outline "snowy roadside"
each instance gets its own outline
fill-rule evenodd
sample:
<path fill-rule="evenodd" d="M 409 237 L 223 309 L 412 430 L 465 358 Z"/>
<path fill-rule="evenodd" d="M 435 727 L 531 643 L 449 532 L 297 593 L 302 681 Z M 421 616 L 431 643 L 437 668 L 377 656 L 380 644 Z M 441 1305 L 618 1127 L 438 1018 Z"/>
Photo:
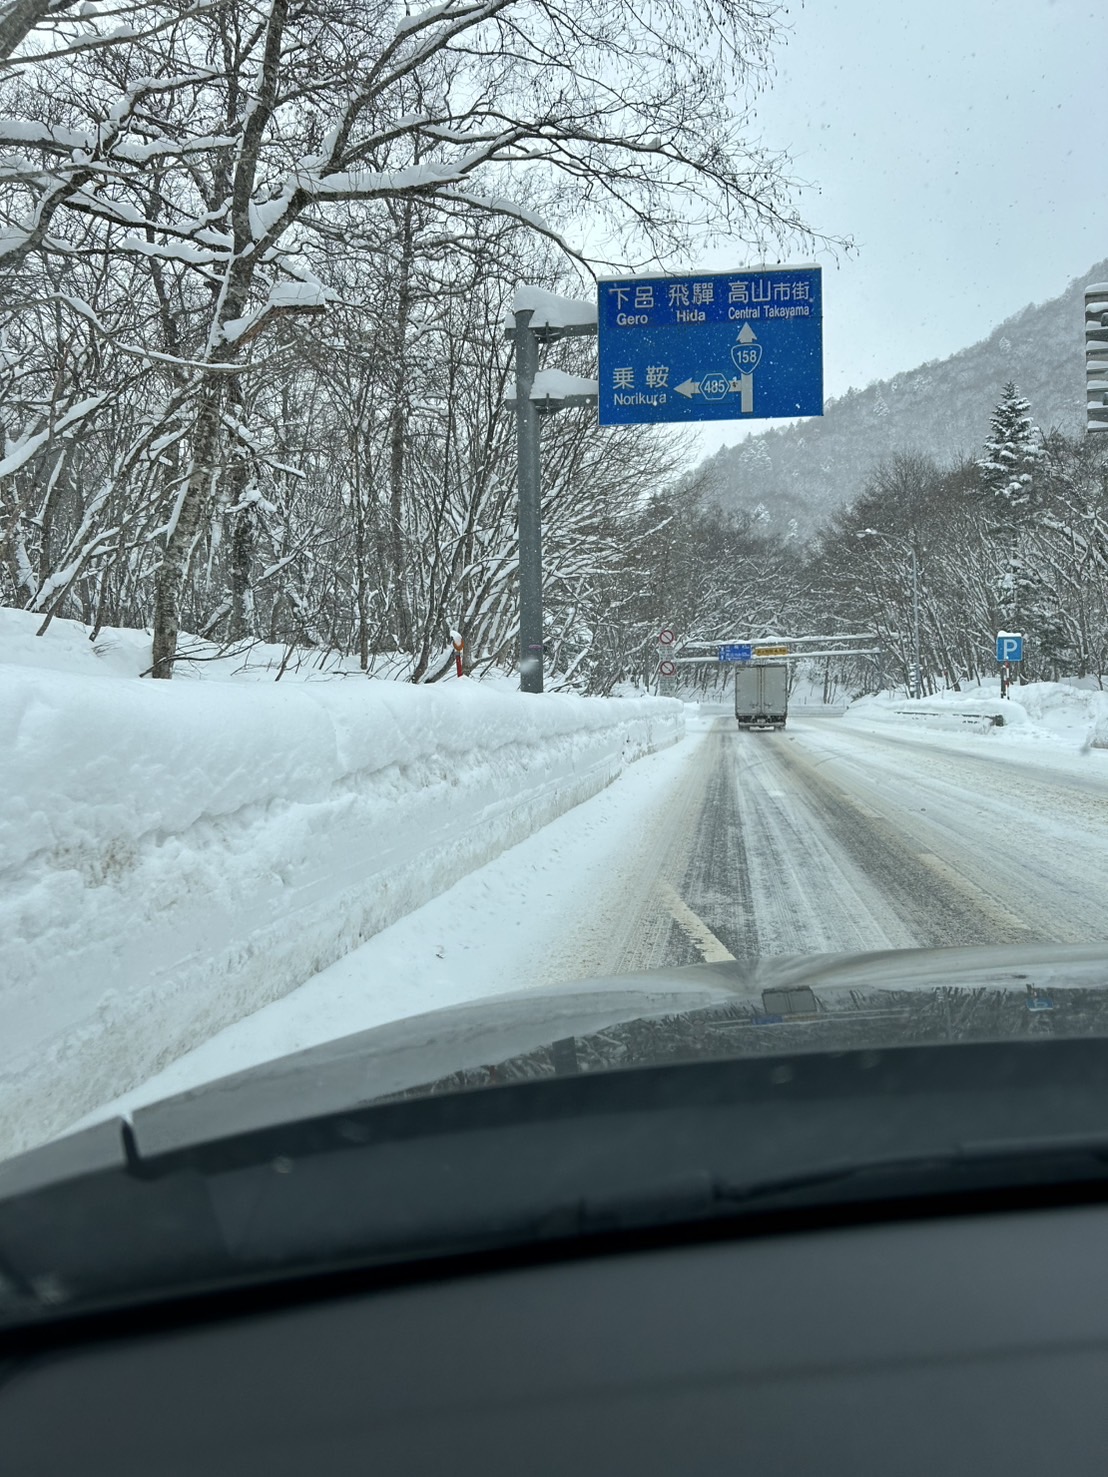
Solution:
<path fill-rule="evenodd" d="M 95 651 L 75 623 L 56 622 L 44 639 L 32 636 L 34 617 L 6 610 L 0 614 L 0 1012 L 4 1025 L 0 1075 L 0 1153 L 14 1152 L 136 1084 L 235 1020 L 282 996 L 492 858 L 606 786 L 628 763 L 681 737 L 683 705 L 656 699 L 590 699 L 558 694 L 527 698 L 495 684 L 452 682 L 426 687 L 372 680 L 304 681 L 314 667 L 273 682 L 274 671 L 212 661 L 197 666 L 196 679 L 160 684 L 133 680 L 148 645 L 140 632 L 105 632 Z"/>
<path fill-rule="evenodd" d="M 1108 693 L 1098 689 L 1092 678 L 1083 683 L 1034 683 L 1011 687 L 1008 699 L 1001 699 L 998 680 L 917 700 L 887 693 L 855 700 L 844 713 L 842 721 L 850 726 L 899 737 L 913 737 L 939 746 L 970 749 L 979 752 L 986 744 L 995 757 L 1071 769 L 1074 762 L 1096 750 L 1108 751 Z M 991 721 L 996 715 L 1004 720 L 1000 726 Z"/>
<path fill-rule="evenodd" d="M 616 902 L 634 881 L 652 818 L 664 810 L 713 721 L 693 718 L 682 741 L 640 761 L 603 791 L 472 873 L 284 997 L 226 1028 L 136 1088 L 104 1104 L 71 1127 L 78 1129 L 278 1057 L 409 1016 L 496 995 L 579 979 L 597 969 L 588 932 L 580 924 L 601 910 L 597 901 L 608 895 Z"/>

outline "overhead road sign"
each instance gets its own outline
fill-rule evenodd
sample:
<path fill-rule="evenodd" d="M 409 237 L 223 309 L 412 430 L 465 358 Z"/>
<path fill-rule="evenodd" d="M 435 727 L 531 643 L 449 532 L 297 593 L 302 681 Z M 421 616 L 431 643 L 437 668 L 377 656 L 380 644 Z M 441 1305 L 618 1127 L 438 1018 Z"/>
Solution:
<path fill-rule="evenodd" d="M 791 652 L 780 658 L 791 662 L 814 659 L 835 658 L 851 658 L 857 656 L 879 656 L 884 654 L 885 648 L 880 646 L 866 648 L 844 647 L 821 650 L 806 650 L 799 652 Z"/>
<path fill-rule="evenodd" d="M 790 653 L 789 645 L 763 645 L 754 647 L 753 654 L 755 658 L 776 658 L 787 657 Z"/>
<path fill-rule="evenodd" d="M 753 647 L 749 644 L 740 643 L 720 646 L 718 650 L 718 662 L 748 662 L 752 660 L 753 654 Z"/>
<path fill-rule="evenodd" d="M 1023 655 L 1023 636 L 1019 634 L 1001 632 L 996 636 L 996 660 L 1001 663 L 1021 662 Z"/>
<path fill-rule="evenodd" d="M 829 644 L 858 641 L 878 642 L 881 638 L 879 633 L 871 631 L 841 634 L 805 635 L 783 637 L 776 634 L 759 638 L 744 637 L 709 638 L 701 640 L 687 640 L 684 644 L 685 648 L 700 647 L 716 648 L 721 645 L 738 644 L 749 642 L 752 646 L 769 645 L 784 645 L 790 648 L 807 643 Z"/>
<path fill-rule="evenodd" d="M 677 277 L 601 278 L 598 288 L 599 422 L 606 425 L 823 415 L 821 268 L 768 266 Z"/>
<path fill-rule="evenodd" d="M 799 662 L 816 658 L 851 658 L 857 656 L 882 656 L 886 648 L 878 646 L 871 648 L 844 648 L 796 652 L 792 652 L 778 659 L 787 662 Z M 717 664 L 728 659 L 720 657 L 718 651 L 692 655 L 681 655 L 673 659 L 682 664 Z M 751 658 L 739 658 L 730 660 L 751 661 L 760 660 L 752 650 Z"/>

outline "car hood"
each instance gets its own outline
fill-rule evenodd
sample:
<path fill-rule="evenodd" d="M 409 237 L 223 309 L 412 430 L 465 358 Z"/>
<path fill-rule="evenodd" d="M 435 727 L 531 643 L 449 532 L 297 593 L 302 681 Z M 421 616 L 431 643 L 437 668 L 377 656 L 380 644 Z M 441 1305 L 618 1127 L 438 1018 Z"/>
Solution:
<path fill-rule="evenodd" d="M 627 1068 L 706 1055 L 718 1057 L 865 1046 L 886 1048 L 912 1040 L 1004 1039 L 1039 1029 L 1062 1035 L 1108 1035 L 1108 943 L 1065 945 L 1014 945 L 781 957 L 700 965 L 524 990 L 413 1016 L 277 1059 L 133 1111 L 125 1135 L 123 1119 L 111 1119 L 0 1164 L 0 1196 L 121 1163 L 126 1151 L 145 1158 L 259 1129 L 334 1113 L 393 1097 L 476 1087 L 550 1072 Z"/>
<path fill-rule="evenodd" d="M 391 1276 L 433 1261 L 531 1248 L 788 1211 L 800 1227 L 818 1205 L 921 1204 L 1000 1187 L 1100 1196 L 1108 1185 L 1108 944 L 921 951 L 723 964 L 518 993 L 402 1021 L 272 1062 L 102 1124 L 0 1166 L 0 1332 L 87 1315 L 115 1320 L 119 1309 L 260 1289 L 353 1270 Z"/>

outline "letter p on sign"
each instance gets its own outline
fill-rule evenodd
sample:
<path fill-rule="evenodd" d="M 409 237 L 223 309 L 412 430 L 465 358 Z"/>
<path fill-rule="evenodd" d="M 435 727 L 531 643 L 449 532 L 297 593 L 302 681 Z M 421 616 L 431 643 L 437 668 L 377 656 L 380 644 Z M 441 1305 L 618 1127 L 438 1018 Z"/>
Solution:
<path fill-rule="evenodd" d="M 1006 633 L 998 633 L 996 640 L 996 658 L 999 663 L 1016 662 L 1022 662 L 1022 653 L 1023 639 L 1022 635 Z"/>

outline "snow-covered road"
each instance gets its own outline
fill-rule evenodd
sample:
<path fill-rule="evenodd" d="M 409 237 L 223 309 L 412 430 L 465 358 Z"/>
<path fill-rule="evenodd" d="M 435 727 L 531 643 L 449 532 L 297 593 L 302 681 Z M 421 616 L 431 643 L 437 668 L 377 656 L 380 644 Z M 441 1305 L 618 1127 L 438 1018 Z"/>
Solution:
<path fill-rule="evenodd" d="M 824 717 L 803 722 L 782 762 L 808 794 L 819 793 L 828 825 L 852 860 L 877 880 L 919 944 L 998 941 L 1020 935 L 1036 940 L 1075 942 L 1108 937 L 1108 753 L 1100 749 L 1081 754 L 993 746 L 984 736 L 955 743 L 945 735 L 922 739 L 907 733 L 869 734 Z"/>
<path fill-rule="evenodd" d="M 922 738 L 900 732 L 866 733 L 830 715 L 796 718 L 786 733 L 761 735 L 718 732 L 721 808 L 735 813 L 738 835 L 719 838 L 711 855 L 699 861 L 700 908 L 693 876 L 687 898 L 735 954 L 1000 942 L 1019 938 L 1064 941 L 1099 939 L 1106 935 L 1105 888 L 1108 878 L 1108 754 L 1019 756 L 977 739 Z M 730 878 L 717 903 L 712 901 L 713 878 Z"/>
<path fill-rule="evenodd" d="M 819 710 L 800 711 L 783 734 L 737 733 L 731 719 L 705 711 L 680 744 L 636 762 L 606 790 L 467 877 L 286 997 L 227 1029 L 112 1106 L 125 1109 L 292 1050 L 405 1015 L 476 997 L 558 981 L 731 956 L 1042 940 L 1083 941 L 1108 938 L 1108 753 L 1003 747 L 982 735 L 927 735 L 895 728 L 875 733 Z"/>

